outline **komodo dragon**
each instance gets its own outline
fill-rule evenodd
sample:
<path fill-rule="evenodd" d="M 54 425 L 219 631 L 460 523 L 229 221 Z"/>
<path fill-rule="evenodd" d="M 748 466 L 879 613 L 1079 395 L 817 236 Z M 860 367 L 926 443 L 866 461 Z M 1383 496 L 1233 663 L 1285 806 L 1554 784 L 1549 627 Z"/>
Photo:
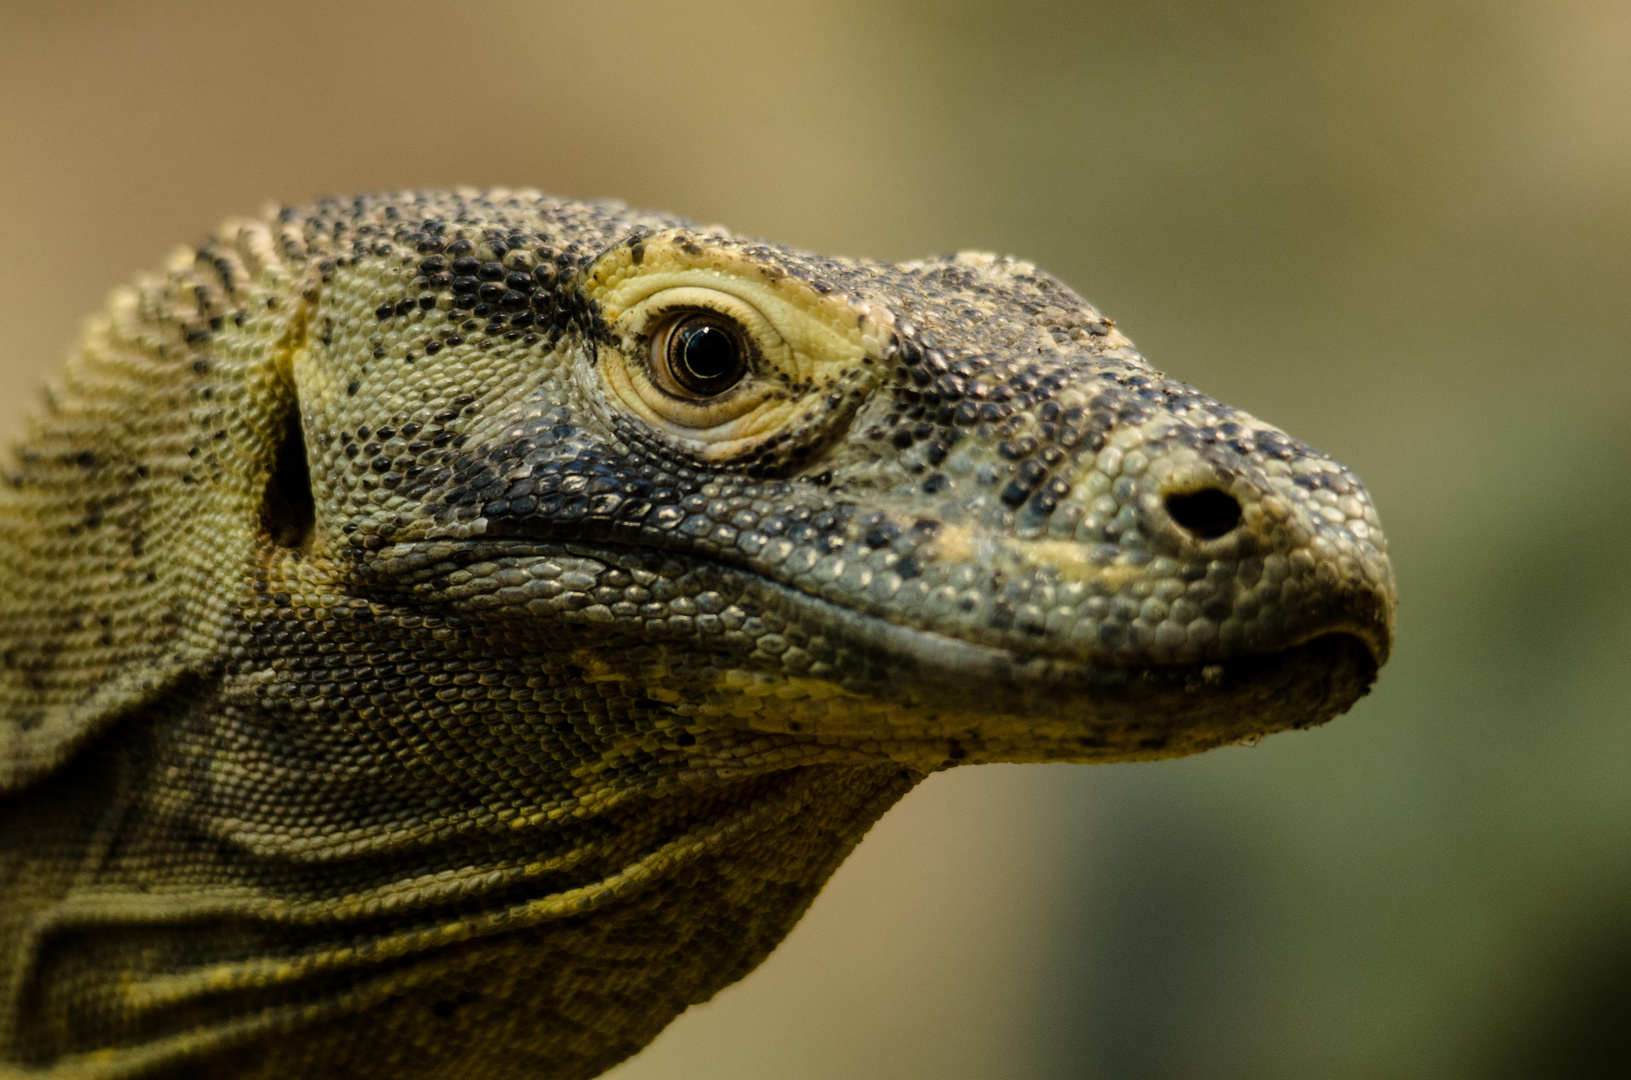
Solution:
<path fill-rule="evenodd" d="M 598 1075 L 767 957 L 873 822 L 926 775 L 959 763 L 1161 759 L 1325 721 L 1366 693 L 1391 646 L 1395 588 L 1376 514 L 1354 474 L 1305 445 L 1156 371 L 1094 307 L 1027 262 L 969 253 L 900 265 L 811 255 L 626 207 L 497 190 L 363 195 L 237 221 L 111 299 L 13 455 L 0 485 L 0 1063 L 4 1077 L 577 1078 Z"/>

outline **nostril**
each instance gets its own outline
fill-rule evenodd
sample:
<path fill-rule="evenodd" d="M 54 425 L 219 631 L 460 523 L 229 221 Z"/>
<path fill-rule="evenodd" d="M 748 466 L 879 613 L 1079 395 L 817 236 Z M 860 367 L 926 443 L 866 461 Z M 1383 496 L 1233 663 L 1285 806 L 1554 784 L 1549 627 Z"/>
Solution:
<path fill-rule="evenodd" d="M 1193 492 L 1168 495 L 1165 500 L 1166 510 L 1173 520 L 1182 528 L 1200 539 L 1207 540 L 1221 537 L 1238 527 L 1242 517 L 1241 505 L 1232 495 L 1215 488 L 1208 488 Z"/>

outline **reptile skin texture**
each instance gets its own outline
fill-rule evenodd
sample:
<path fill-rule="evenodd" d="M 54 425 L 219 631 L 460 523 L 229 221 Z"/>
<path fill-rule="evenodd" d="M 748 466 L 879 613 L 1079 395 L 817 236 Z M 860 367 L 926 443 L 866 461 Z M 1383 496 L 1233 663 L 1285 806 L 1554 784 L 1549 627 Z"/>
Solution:
<path fill-rule="evenodd" d="M 1303 443 L 1156 371 L 1094 307 L 1030 263 L 973 252 L 900 265 L 813 255 L 609 203 L 564 202 L 529 190 L 362 195 L 237 220 L 109 300 L 6 464 L 0 488 L 0 1077 L 586 1078 L 602 1073 L 768 956 L 874 821 L 927 774 L 961 763 L 1163 759 L 1326 721 L 1365 695 L 1391 648 L 1395 590 L 1376 511 L 1353 473 Z"/>

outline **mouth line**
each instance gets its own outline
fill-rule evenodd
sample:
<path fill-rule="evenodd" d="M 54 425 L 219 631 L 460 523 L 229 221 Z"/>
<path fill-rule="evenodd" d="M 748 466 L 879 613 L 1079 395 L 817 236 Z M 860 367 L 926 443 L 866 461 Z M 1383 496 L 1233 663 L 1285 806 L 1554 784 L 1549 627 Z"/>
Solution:
<path fill-rule="evenodd" d="M 1343 649 L 1329 647 L 1347 641 L 1362 657 L 1367 687 L 1379 669 L 1372 647 L 1361 635 L 1335 627 L 1276 648 L 1207 661 L 1110 663 L 1061 652 L 991 645 L 898 623 L 808 594 L 763 576 L 726 566 L 721 571 L 746 579 L 759 601 L 787 611 L 816 613 L 824 630 L 838 632 L 864 660 L 861 670 L 843 682 L 895 685 L 902 679 L 959 692 L 997 691 L 1033 698 L 1090 694 L 1110 696 L 1221 696 L 1303 662 L 1313 665 L 1316 657 Z"/>
<path fill-rule="evenodd" d="M 897 691 L 902 680 L 943 690 L 990 693 L 994 689 L 1026 698 L 1089 694 L 1140 698 L 1178 696 L 1192 700 L 1223 696 L 1261 682 L 1283 678 L 1287 669 L 1333 662 L 1348 663 L 1363 695 L 1375 678 L 1382 662 L 1376 647 L 1362 629 L 1337 623 L 1274 648 L 1203 661 L 1114 663 L 1061 652 L 988 644 L 900 623 L 804 591 L 746 567 L 684 549 L 625 543 L 602 537 L 586 540 L 509 535 L 457 539 L 431 538 L 402 546 L 413 548 L 452 541 L 479 558 L 570 553 L 626 568 L 639 558 L 680 559 L 702 572 L 730 579 L 762 607 L 800 621 L 811 620 L 824 636 L 839 638 L 852 662 L 819 675 L 858 692 Z"/>

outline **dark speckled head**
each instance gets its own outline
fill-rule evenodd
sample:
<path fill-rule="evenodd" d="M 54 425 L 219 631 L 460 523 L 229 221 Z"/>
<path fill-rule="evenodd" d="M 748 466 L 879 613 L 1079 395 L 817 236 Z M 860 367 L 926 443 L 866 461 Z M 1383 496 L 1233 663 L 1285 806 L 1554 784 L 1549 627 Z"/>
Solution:
<path fill-rule="evenodd" d="M 351 203 L 316 210 L 305 231 L 361 252 L 327 273 L 312 315 L 326 329 L 293 364 L 320 489 L 318 544 L 355 552 L 357 572 L 449 604 L 626 641 L 625 661 L 700 724 L 885 742 L 910 761 L 1159 757 L 1328 719 L 1364 693 L 1390 650 L 1394 586 L 1376 513 L 1354 474 L 1303 443 L 1154 370 L 1115 327 L 1069 288 L 1025 262 L 973 252 L 900 266 L 811 255 L 620 208 L 517 198 L 482 200 L 482 227 L 461 227 L 458 200 L 399 208 L 397 217 Z M 661 370 L 668 325 L 700 313 L 734 334 L 743 368 L 724 391 L 690 395 Z"/>
<path fill-rule="evenodd" d="M 1376 516 L 1354 475 L 1314 450 L 1155 371 L 1091 305 L 1028 264 L 975 253 L 901 266 L 814 256 L 607 205 L 494 190 L 361 196 L 239 221 L 112 299 L 0 477 L 0 1060 L 41 1076 L 93 1062 L 98 1075 L 591 1078 L 651 1040 L 674 1015 L 751 970 L 778 943 L 871 823 L 929 771 L 964 761 L 1093 761 L 1169 756 L 1329 719 L 1366 692 L 1389 651 L 1395 590 Z"/>

